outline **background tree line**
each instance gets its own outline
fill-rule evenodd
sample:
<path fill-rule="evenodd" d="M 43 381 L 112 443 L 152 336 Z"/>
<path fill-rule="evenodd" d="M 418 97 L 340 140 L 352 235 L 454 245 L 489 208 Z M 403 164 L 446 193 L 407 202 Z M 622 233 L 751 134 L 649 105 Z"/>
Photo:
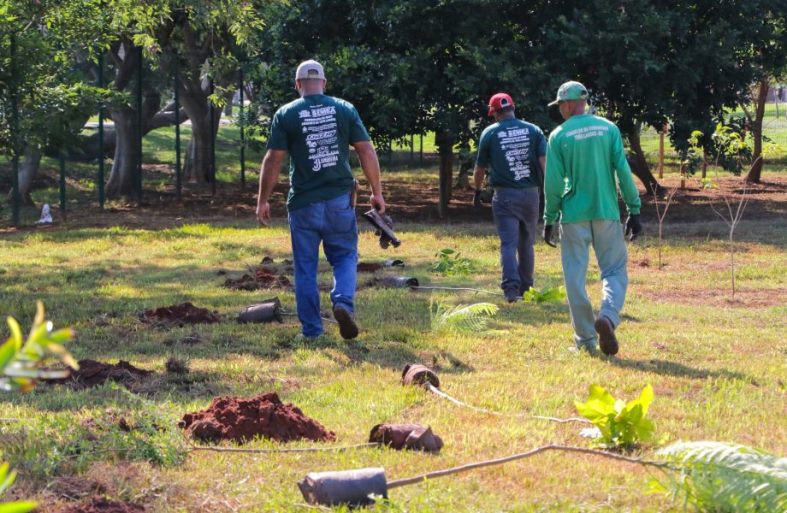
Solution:
<path fill-rule="evenodd" d="M 490 95 L 503 89 L 514 96 L 519 115 L 549 130 L 556 125 L 545 108 L 561 82 L 577 78 L 589 87 L 595 108 L 618 123 L 627 138 L 633 170 L 650 193 L 656 185 L 639 140 L 643 127 L 660 129 L 668 123 L 672 146 L 686 152 L 692 131 L 710 132 L 733 109 L 745 106 L 755 160 L 762 152 L 762 117 L 769 81 L 784 73 L 787 62 L 785 0 L 610 1 L 538 0 L 519 1 L 459 0 L 363 0 L 200 0 L 0 0 L 0 149 L 7 157 L 18 152 L 20 193 L 27 199 L 42 155 L 66 153 L 72 159 L 98 159 L 97 135 L 83 136 L 80 128 L 101 109 L 115 125 L 105 136 L 104 152 L 113 161 L 105 189 L 111 197 L 133 194 L 138 136 L 175 122 L 173 96 L 177 87 L 180 100 L 179 121 L 191 120 L 192 130 L 185 157 L 184 177 L 197 183 L 213 180 L 211 154 L 219 124 L 218 110 L 237 91 L 239 71 L 243 70 L 254 104 L 246 121 L 264 134 L 271 111 L 294 97 L 292 72 L 299 61 L 314 57 L 326 65 L 329 93 L 348 99 L 358 107 L 375 142 L 382 147 L 411 134 L 434 132 L 440 156 L 440 204 L 443 212 L 450 198 L 453 156 L 457 147 L 475 140 L 487 122 L 485 103 Z M 714 152 L 710 136 L 701 141 L 707 152 Z M 761 165 L 746 178 L 758 181 Z"/>

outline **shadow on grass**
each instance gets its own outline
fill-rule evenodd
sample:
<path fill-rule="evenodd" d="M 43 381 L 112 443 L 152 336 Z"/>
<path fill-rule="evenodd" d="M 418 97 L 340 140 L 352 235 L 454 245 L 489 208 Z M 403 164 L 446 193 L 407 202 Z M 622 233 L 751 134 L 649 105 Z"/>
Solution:
<path fill-rule="evenodd" d="M 723 370 L 709 370 L 693 368 L 676 362 L 655 359 L 651 359 L 646 361 L 615 358 L 609 358 L 607 361 L 612 365 L 626 369 L 644 371 L 672 377 L 696 379 L 721 378 L 735 380 L 741 380 L 747 382 L 754 383 L 754 379 L 749 376 L 738 372 Z"/>

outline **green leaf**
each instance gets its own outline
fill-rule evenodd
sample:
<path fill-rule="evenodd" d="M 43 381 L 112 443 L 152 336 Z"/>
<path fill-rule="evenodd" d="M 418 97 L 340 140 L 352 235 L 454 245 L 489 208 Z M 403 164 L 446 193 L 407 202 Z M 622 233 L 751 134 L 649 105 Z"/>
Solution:
<path fill-rule="evenodd" d="M 2 504 L 0 504 L 0 513 L 26 513 L 30 512 L 34 510 L 38 507 L 38 503 L 30 501 L 24 501 L 22 502 L 17 502 Z"/>
<path fill-rule="evenodd" d="M 615 404 L 615 400 L 613 396 L 601 386 L 597 384 L 592 384 L 589 388 L 589 398 L 598 400 L 606 404 L 613 405 Z"/>
<path fill-rule="evenodd" d="M 643 388 L 639 398 L 639 402 L 642 407 L 642 412 L 643 416 L 647 414 L 649 407 L 652 402 L 654 398 L 654 391 L 652 386 L 649 384 Z"/>
<path fill-rule="evenodd" d="M 16 347 L 17 352 L 22 346 L 23 340 L 22 336 L 22 332 L 18 322 L 12 317 L 7 317 L 7 323 L 11 331 L 11 337 L 8 339 L 13 341 Z"/>
<path fill-rule="evenodd" d="M 16 471 L 10 471 L 10 467 L 8 463 L 3 463 L 0 467 L 0 496 L 12 485 L 16 478 Z"/>
<path fill-rule="evenodd" d="M 17 354 L 17 350 L 15 342 L 11 337 L 0 347 L 0 373 L 4 370 Z"/>

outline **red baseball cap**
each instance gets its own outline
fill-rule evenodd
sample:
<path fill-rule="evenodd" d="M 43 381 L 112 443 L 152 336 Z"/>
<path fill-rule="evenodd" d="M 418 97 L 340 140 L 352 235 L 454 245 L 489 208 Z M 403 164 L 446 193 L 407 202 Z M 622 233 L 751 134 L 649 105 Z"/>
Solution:
<path fill-rule="evenodd" d="M 509 94 L 500 92 L 494 95 L 490 98 L 488 106 L 488 116 L 494 116 L 495 112 L 503 109 L 509 107 L 515 107 L 513 100 Z"/>

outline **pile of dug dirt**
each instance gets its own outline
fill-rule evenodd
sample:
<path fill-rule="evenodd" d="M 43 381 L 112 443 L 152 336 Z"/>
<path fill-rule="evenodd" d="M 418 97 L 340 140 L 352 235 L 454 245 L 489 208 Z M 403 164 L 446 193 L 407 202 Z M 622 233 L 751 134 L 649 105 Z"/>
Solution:
<path fill-rule="evenodd" d="M 151 375 L 153 371 L 138 368 L 125 361 L 121 360 L 116 364 L 110 364 L 89 359 L 78 360 L 79 366 L 79 370 L 71 370 L 71 374 L 69 377 L 57 380 L 51 382 L 71 385 L 76 388 L 88 388 L 100 385 L 109 380 L 128 386 L 133 385 Z"/>
<path fill-rule="evenodd" d="M 263 289 L 280 288 L 287 288 L 291 287 L 291 281 L 286 275 L 278 273 L 279 272 L 275 269 L 262 266 L 254 270 L 254 274 L 245 274 L 238 278 L 227 278 L 223 286 L 235 290 L 243 290 L 250 291 Z"/>
<path fill-rule="evenodd" d="M 169 306 L 146 310 L 140 314 L 141 321 L 153 324 L 164 324 L 170 326 L 183 326 L 187 324 L 208 323 L 216 323 L 220 322 L 220 317 L 216 312 L 212 312 L 207 309 L 197 307 L 190 302 L 183 302 L 185 303 Z"/>
<path fill-rule="evenodd" d="M 146 509 L 142 506 L 137 504 L 109 500 L 104 498 L 95 497 L 86 501 L 69 505 L 64 508 L 57 510 L 57 513 L 145 513 Z"/>
<path fill-rule="evenodd" d="M 244 442 L 259 436 L 281 442 L 305 439 L 316 441 L 332 441 L 336 439 L 335 433 L 327 430 L 317 421 L 307 416 L 297 407 L 290 403 L 283 404 L 276 393 L 268 393 L 251 398 L 241 398 L 229 396 L 215 398 L 207 409 L 199 412 L 186 414 L 178 425 L 190 436 L 201 441 L 214 442 L 225 440 Z"/>

